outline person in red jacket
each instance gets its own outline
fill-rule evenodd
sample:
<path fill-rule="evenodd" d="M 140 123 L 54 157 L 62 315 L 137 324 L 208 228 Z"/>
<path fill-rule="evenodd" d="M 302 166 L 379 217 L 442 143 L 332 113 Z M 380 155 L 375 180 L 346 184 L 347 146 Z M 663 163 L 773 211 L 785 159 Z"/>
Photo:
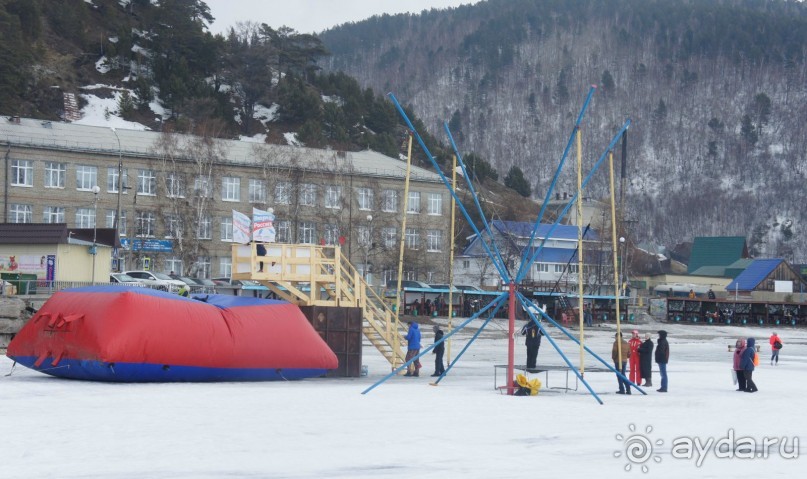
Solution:
<path fill-rule="evenodd" d="M 774 365 L 774 360 L 776 365 L 778 365 L 779 353 L 782 346 L 782 342 L 780 337 L 778 336 L 776 332 L 773 332 L 769 340 L 771 346 L 772 352 L 771 361 L 771 365 Z"/>
<path fill-rule="evenodd" d="M 638 330 L 632 330 L 632 336 L 628 343 L 630 350 L 629 362 L 630 372 L 629 380 L 635 384 L 641 384 L 641 378 L 639 354 L 638 350 L 642 343 Z"/>

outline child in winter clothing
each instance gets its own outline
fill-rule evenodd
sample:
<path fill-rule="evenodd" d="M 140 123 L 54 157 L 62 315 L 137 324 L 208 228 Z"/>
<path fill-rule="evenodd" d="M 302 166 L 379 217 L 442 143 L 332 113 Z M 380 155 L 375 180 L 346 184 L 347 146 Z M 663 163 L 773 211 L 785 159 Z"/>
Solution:
<path fill-rule="evenodd" d="M 407 362 L 419 354 L 421 346 L 421 333 L 417 322 L 411 321 L 409 323 L 409 329 L 406 338 L 408 345 L 407 353 L 405 358 Z M 416 360 L 409 365 L 405 376 L 419 376 L 419 371 L 421 367 L 420 360 Z"/>
<path fill-rule="evenodd" d="M 771 347 L 772 352 L 771 361 L 771 365 L 774 365 L 774 360 L 776 365 L 778 365 L 779 353 L 782 346 L 782 342 L 780 337 L 778 336 L 776 332 L 773 332 L 769 340 Z M 776 346 L 778 342 L 778 347 Z"/>
<path fill-rule="evenodd" d="M 746 383 L 744 371 L 740 366 L 743 354 L 746 347 L 746 340 L 741 338 L 736 341 L 733 359 L 733 368 L 736 374 L 738 387 L 737 391 L 745 391 L 746 387 Z"/>

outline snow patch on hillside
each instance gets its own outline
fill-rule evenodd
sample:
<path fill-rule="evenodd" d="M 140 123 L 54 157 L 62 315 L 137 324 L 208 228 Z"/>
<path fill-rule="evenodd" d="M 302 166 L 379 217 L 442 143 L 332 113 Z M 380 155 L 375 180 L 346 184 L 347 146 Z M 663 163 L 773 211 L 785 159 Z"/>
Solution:
<path fill-rule="evenodd" d="M 108 60 L 106 56 L 102 56 L 96 61 L 95 66 L 96 69 L 99 73 L 104 74 L 111 70 Z"/>
<path fill-rule="evenodd" d="M 107 88 L 112 90 L 116 90 L 112 98 L 101 98 L 90 93 L 84 93 L 79 95 L 88 102 L 81 111 L 82 119 L 72 122 L 81 125 L 109 127 L 138 130 L 149 130 L 149 128 L 139 123 L 125 120 L 118 115 L 118 102 L 124 90 L 112 86 L 96 84 L 82 87 L 82 89 L 91 91 L 96 89 Z"/>
<path fill-rule="evenodd" d="M 239 136 L 239 140 L 244 142 L 255 143 L 265 143 L 267 135 L 262 133 L 251 136 L 245 136 L 243 135 Z"/>
<path fill-rule="evenodd" d="M 295 146 L 302 146 L 302 144 L 297 138 L 297 134 L 294 132 L 288 132 L 283 134 L 284 138 L 286 141 L 288 145 Z"/>
<path fill-rule="evenodd" d="M 264 124 L 277 120 L 279 105 L 274 102 L 271 106 L 267 107 L 263 105 L 256 104 L 254 108 L 253 118 L 259 121 Z"/>

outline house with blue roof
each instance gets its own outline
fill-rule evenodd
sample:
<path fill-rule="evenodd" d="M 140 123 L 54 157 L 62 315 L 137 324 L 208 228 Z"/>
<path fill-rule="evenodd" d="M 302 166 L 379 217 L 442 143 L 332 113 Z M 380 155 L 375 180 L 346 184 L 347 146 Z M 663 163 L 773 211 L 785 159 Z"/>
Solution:
<path fill-rule="evenodd" d="M 797 270 L 782 259 L 756 259 L 741 272 L 726 288 L 728 295 L 744 296 L 762 300 L 785 299 L 776 297 L 794 293 L 807 292 L 807 283 Z"/>
<path fill-rule="evenodd" d="M 536 233 L 536 238 L 529 252 L 530 258 L 540 248 L 536 259 L 525 278 L 526 282 L 553 284 L 559 280 L 577 283 L 578 258 L 577 251 L 578 227 L 570 225 L 560 225 L 540 224 Z M 472 235 L 463 251 L 455 257 L 454 270 L 455 283 L 470 284 L 486 287 L 500 287 L 501 278 L 485 251 L 481 238 L 477 235 Z M 509 271 L 513 274 L 518 270 L 535 223 L 511 221 L 493 220 L 490 224 L 495 243 L 498 248 Z M 600 238 L 594 230 L 587 229 L 584 236 L 584 268 L 593 271 L 602 258 Z M 488 238 L 487 232 L 482 231 L 483 238 Z"/>

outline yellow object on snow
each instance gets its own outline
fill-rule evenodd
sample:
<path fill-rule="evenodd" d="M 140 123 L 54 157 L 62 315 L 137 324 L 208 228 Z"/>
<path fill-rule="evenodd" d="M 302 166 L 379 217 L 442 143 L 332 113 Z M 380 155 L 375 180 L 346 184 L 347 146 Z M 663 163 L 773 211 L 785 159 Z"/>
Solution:
<path fill-rule="evenodd" d="M 517 384 L 521 387 L 528 388 L 531 396 L 537 395 L 542 385 L 541 381 L 537 378 L 529 380 L 524 374 L 518 374 L 516 377 Z"/>

